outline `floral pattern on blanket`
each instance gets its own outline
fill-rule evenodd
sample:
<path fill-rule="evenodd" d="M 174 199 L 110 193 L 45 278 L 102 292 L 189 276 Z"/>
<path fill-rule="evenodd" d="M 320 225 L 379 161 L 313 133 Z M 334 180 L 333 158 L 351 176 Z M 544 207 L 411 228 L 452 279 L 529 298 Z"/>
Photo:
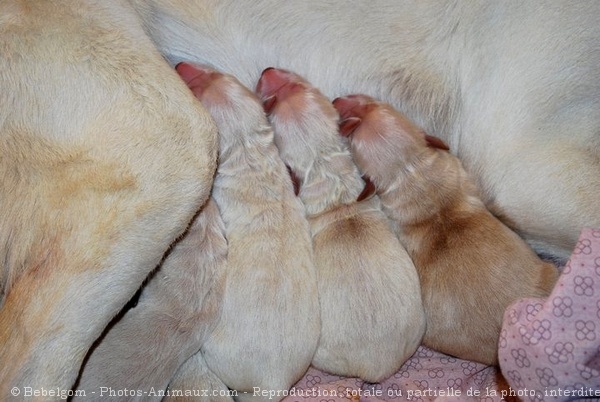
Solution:
<path fill-rule="evenodd" d="M 505 313 L 499 348 L 500 373 L 497 368 L 451 357 L 421 346 L 411 358 L 390 378 L 378 384 L 370 384 L 358 379 L 334 376 L 312 368 L 292 389 L 284 402 L 331 402 L 352 400 L 369 402 L 378 401 L 475 401 L 480 402 L 513 401 L 536 402 L 578 400 L 587 401 L 600 400 L 600 229 L 584 229 L 569 261 L 565 267 L 552 294 L 546 299 L 522 299 L 510 306 Z"/>
<path fill-rule="evenodd" d="M 513 388 L 532 390 L 524 401 L 558 401 L 589 397 L 600 400 L 600 229 L 586 229 L 582 234 L 551 295 L 546 300 L 532 299 L 523 299 L 513 305 L 505 312 L 503 329 L 500 337 L 499 358 L 503 374 Z"/>

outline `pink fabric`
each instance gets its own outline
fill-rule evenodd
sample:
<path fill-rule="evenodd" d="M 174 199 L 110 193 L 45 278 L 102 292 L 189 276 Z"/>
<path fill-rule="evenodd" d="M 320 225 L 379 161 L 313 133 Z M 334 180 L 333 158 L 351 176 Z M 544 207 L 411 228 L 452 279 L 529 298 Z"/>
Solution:
<path fill-rule="evenodd" d="M 562 401 L 572 399 L 569 391 L 576 391 L 574 397 L 584 397 L 595 396 L 596 400 L 600 400 L 600 229 L 586 229 L 582 233 L 574 251 L 551 295 L 546 300 L 534 299 L 525 299 L 516 303 L 505 312 L 503 329 L 500 338 L 499 357 L 503 374 L 511 386 L 518 389 L 529 389 L 533 395 L 523 399 L 527 401 Z"/>
<path fill-rule="evenodd" d="M 508 400 L 535 401 L 600 400 L 600 229 L 585 229 L 552 294 L 547 300 L 533 299 L 520 300 L 506 310 L 500 341 L 499 356 L 502 376 L 497 368 L 450 357 L 423 347 L 419 348 L 397 373 L 379 384 L 369 384 L 357 379 L 334 376 L 312 368 L 295 386 L 285 402 L 305 401 L 330 402 L 354 400 L 367 402 L 382 401 L 466 401 L 491 402 Z M 575 395 L 565 395 L 575 391 Z"/>

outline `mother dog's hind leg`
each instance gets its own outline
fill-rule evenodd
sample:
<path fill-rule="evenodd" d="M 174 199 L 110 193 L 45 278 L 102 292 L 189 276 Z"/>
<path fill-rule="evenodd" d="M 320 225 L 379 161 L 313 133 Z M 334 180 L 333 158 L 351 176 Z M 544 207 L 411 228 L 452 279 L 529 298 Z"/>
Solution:
<path fill-rule="evenodd" d="M 178 237 L 209 194 L 216 161 L 216 131 L 211 120 L 186 87 L 156 51 L 139 26 L 132 11 L 118 2 L 52 1 L 3 1 L 0 7 L 0 171 L 2 182 L 0 199 L 0 400 L 8 396 L 11 389 L 25 394 L 25 387 L 68 390 L 73 384 L 85 354 L 100 333 L 158 263 L 170 244 Z"/>

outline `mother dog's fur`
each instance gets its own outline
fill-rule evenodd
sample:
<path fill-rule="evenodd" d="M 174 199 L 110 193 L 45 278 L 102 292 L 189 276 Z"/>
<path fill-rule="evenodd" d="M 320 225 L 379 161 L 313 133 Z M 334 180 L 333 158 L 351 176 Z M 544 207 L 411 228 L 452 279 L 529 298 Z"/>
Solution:
<path fill-rule="evenodd" d="M 485 202 L 540 250 L 566 259 L 584 225 L 600 226 L 600 203 L 595 201 L 600 191 L 600 97 L 600 45 L 600 3 L 592 1 L 573 2 L 546 2 L 394 1 L 354 2 L 351 7 L 345 2 L 311 0 L 302 2 L 211 0 L 196 0 L 193 7 L 183 0 L 131 0 L 144 20 L 146 28 L 162 53 L 173 62 L 189 60 L 212 64 L 218 69 L 236 75 L 246 86 L 253 86 L 264 68 L 274 66 L 293 71 L 303 76 L 330 98 L 351 93 L 364 93 L 393 104 L 429 133 L 445 140 L 477 179 Z"/>
<path fill-rule="evenodd" d="M 147 39 L 130 7 L 115 2 L 108 7 L 98 2 L 0 2 L 0 176 L 2 180 L 0 202 L 0 399 L 4 398 L 12 387 L 57 388 L 69 389 L 90 346 L 160 260 L 171 243 L 180 235 L 208 196 L 216 163 L 216 130 L 209 116 Z"/>
<path fill-rule="evenodd" d="M 349 5 L 344 1 L 133 0 L 79 1 L 4 0 L 0 5 L 0 177 L 0 262 L 0 395 L 6 395 L 11 386 L 70 388 L 86 351 L 110 319 L 128 299 L 206 199 L 214 171 L 215 131 L 211 120 L 159 54 L 174 62 L 185 60 L 207 63 L 238 77 L 245 84 L 252 87 L 265 67 L 273 65 L 300 73 L 330 97 L 362 92 L 392 103 L 430 133 L 445 139 L 477 181 L 485 202 L 541 251 L 565 258 L 583 225 L 600 226 L 600 122 L 600 2 L 511 2 L 406 1 L 380 0 Z"/>

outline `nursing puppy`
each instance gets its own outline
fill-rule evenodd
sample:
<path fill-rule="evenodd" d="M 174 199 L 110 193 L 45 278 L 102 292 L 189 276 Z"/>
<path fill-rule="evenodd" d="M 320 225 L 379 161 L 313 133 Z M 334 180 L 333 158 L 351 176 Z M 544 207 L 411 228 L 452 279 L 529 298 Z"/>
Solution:
<path fill-rule="evenodd" d="M 381 199 L 383 209 L 396 225 L 396 232 L 413 260 L 419 274 L 427 320 L 427 329 L 424 339 L 425 345 L 451 355 L 488 364 L 497 364 L 497 347 L 503 314 L 509 304 L 522 297 L 542 297 L 548 295 L 557 279 L 557 270 L 553 265 L 541 261 L 523 241 L 489 212 L 480 199 L 476 188 L 457 158 L 448 152 L 441 141 L 428 136 L 392 107 L 365 96 L 357 95 L 337 99 L 333 103 L 340 113 L 342 134 L 350 138 L 352 152 L 359 167 L 373 182 Z"/>
<path fill-rule="evenodd" d="M 158 392 L 164 390 L 177 370 L 190 356 L 198 351 L 219 320 L 222 302 L 227 253 L 227 246 L 223 223 L 217 206 L 212 197 L 186 232 L 182 240 L 177 243 L 144 288 L 136 306 L 128 311 L 108 332 L 91 354 L 84 366 L 78 386 L 80 390 L 86 391 L 85 401 L 95 396 L 100 399 L 106 399 L 96 391 L 103 387 L 110 387 L 116 390 L 131 389 L 146 391 L 154 389 Z M 145 393 L 130 400 L 147 400 L 153 398 Z"/>
<path fill-rule="evenodd" d="M 254 387 L 273 390 L 285 390 L 292 386 L 307 370 L 316 349 L 320 328 L 318 296 L 310 233 L 301 202 L 295 196 L 290 178 L 273 142 L 273 133 L 258 99 L 234 78 L 208 69 L 199 69 L 188 64 L 182 64 L 177 67 L 180 74 L 215 119 L 220 135 L 219 163 L 212 193 L 222 214 L 228 246 L 226 284 L 221 321 L 202 348 L 207 365 L 228 387 L 239 391 L 239 400 L 252 399 Z"/>
<path fill-rule="evenodd" d="M 376 196 L 357 202 L 365 185 L 342 138 L 338 133 L 338 115 L 327 98 L 297 75 L 283 70 L 269 69 L 262 74 L 257 90 L 269 112 L 280 154 L 299 182 L 299 197 L 303 201 L 311 228 L 319 288 L 322 326 L 320 340 L 313 362 L 314 366 L 335 374 L 360 378 L 372 382 L 381 381 L 394 373 L 414 352 L 419 345 L 425 329 L 425 321 L 417 273 L 408 255 L 398 241 L 380 207 Z"/>
<path fill-rule="evenodd" d="M 127 3 L 86 1 L 26 2 L 7 0 L 0 3 L 0 173 L 0 399 L 9 398 L 12 387 L 23 392 L 24 387 L 69 390 L 75 382 L 83 360 L 90 347 L 160 261 L 172 242 L 180 236 L 209 195 L 216 163 L 216 128 L 207 114 L 155 48 Z"/>
<path fill-rule="evenodd" d="M 473 176 L 485 203 L 538 249 L 566 261 L 576 242 L 583 226 L 600 226 L 600 96 L 600 46 L 600 2 L 466 2 L 447 0 L 357 2 L 308 0 L 302 2 L 218 0 L 131 0 L 160 51 L 174 63 L 185 60 L 207 63 L 235 76 L 248 86 L 253 85 L 266 67 L 275 66 L 299 73 L 331 99 L 350 93 L 364 93 L 391 103 L 431 134 L 445 140 Z"/>

